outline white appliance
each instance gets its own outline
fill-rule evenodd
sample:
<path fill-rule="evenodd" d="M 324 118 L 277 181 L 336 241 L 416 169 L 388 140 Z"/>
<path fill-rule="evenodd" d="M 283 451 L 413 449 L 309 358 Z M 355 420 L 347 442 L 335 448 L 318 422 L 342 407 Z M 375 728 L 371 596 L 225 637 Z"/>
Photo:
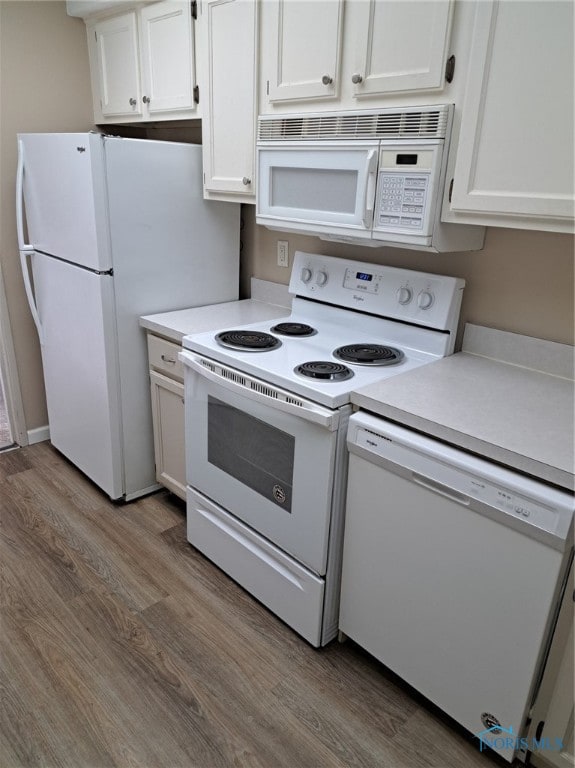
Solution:
<path fill-rule="evenodd" d="M 184 337 L 181 358 L 185 365 L 185 394 L 188 540 L 316 647 L 328 643 L 337 633 L 346 468 L 345 434 L 351 410 L 350 392 L 355 388 L 432 362 L 452 352 L 464 282 L 456 279 L 296 251 L 291 277 L 292 315 L 280 320 Z"/>
<path fill-rule="evenodd" d="M 453 104 L 414 108 L 265 116 L 259 118 L 257 149 L 257 167 L 258 171 L 256 221 L 268 228 L 314 234 L 323 239 L 350 242 L 378 247 L 396 246 L 433 252 L 475 250 L 483 248 L 484 228 L 473 225 L 443 224 L 440 220 L 453 115 Z"/>
<path fill-rule="evenodd" d="M 573 551 L 573 499 L 572 495 L 361 411 L 350 418 L 348 437 L 350 456 L 342 581 L 340 629 L 508 761 L 526 747 L 521 741 L 541 671 Z"/>
<path fill-rule="evenodd" d="M 18 237 L 26 292 L 40 338 L 51 442 L 113 499 L 131 499 L 156 489 L 149 384 L 145 336 L 139 325 L 139 315 L 236 299 L 238 294 L 239 238 L 239 205 L 203 201 L 201 146 L 179 143 L 113 138 L 94 133 L 75 134 L 22 134 L 18 136 L 17 209 Z M 28 234 L 25 242 L 23 200 Z"/>

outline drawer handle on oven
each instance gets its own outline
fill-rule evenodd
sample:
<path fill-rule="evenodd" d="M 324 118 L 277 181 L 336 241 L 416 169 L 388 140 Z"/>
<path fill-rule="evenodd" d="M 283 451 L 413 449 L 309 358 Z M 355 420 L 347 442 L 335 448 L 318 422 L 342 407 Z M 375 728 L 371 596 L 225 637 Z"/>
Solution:
<path fill-rule="evenodd" d="M 179 359 L 188 367 L 204 378 L 234 392 L 239 393 L 250 399 L 310 422 L 316 423 L 332 431 L 337 430 L 339 422 L 339 414 L 293 394 L 280 388 L 272 386 L 218 363 L 216 367 L 248 382 L 253 382 L 254 387 L 248 386 L 220 375 L 216 370 L 212 370 L 204 365 L 201 358 L 188 351 L 182 351 L 179 355 Z M 277 398 L 261 391 L 260 386 L 277 393 Z M 282 399 L 282 395 L 292 400 Z M 299 405 L 292 401 L 298 400 Z"/>
<path fill-rule="evenodd" d="M 412 472 L 411 477 L 414 482 L 436 493 L 452 500 L 458 503 L 466 505 L 470 505 L 470 498 L 452 488 L 430 478 L 414 472 Z"/>
<path fill-rule="evenodd" d="M 176 362 L 175 358 L 169 357 L 164 354 L 161 354 L 161 357 L 162 361 L 163 361 L 170 364 L 175 364 Z"/>

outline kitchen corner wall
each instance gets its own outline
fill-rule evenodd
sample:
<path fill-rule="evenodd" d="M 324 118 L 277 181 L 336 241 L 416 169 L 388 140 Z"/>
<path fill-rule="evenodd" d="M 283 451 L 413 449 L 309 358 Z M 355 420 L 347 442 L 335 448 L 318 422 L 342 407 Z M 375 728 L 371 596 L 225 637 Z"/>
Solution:
<path fill-rule="evenodd" d="M 27 429 L 31 430 L 45 426 L 47 421 L 42 368 L 37 334 L 27 304 L 20 271 L 15 219 L 15 200 L 14 187 L 17 158 L 16 134 L 22 132 L 86 131 L 91 129 L 93 117 L 85 25 L 82 19 L 67 17 L 65 2 L 0 1 L 0 262 L 3 273 Z"/>
<path fill-rule="evenodd" d="M 468 322 L 572 345 L 574 341 L 574 237 L 570 235 L 501 228 L 488 228 L 483 251 L 446 254 L 432 254 L 397 248 L 374 248 L 325 242 L 315 237 L 275 232 L 256 224 L 254 206 L 242 207 L 243 234 L 241 290 L 243 297 L 249 296 L 249 280 L 250 276 L 281 283 L 289 282 L 289 269 L 277 267 L 277 240 L 289 241 L 290 267 L 296 250 L 347 258 L 464 278 L 466 282 L 462 307 L 459 341 L 464 323 Z"/>

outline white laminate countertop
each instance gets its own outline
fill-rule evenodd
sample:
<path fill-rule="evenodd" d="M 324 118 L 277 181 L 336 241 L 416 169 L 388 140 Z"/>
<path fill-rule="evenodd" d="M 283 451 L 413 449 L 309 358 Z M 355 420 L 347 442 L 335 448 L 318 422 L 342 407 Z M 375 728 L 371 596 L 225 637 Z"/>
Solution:
<path fill-rule="evenodd" d="M 574 468 L 574 388 L 572 347 L 473 326 L 467 326 L 464 351 L 361 389 L 352 394 L 352 402 L 359 407 L 543 480 L 571 490 L 575 487 Z M 546 361 L 552 373 L 533 369 L 533 355 L 543 349 L 547 352 Z M 498 350 L 513 350 L 513 362 L 497 359 Z"/>
<path fill-rule="evenodd" d="M 212 305 L 197 307 L 153 315 L 144 316 L 140 318 L 140 325 L 150 331 L 180 344 L 185 335 L 239 325 L 245 325 L 261 321 L 270 320 L 289 315 L 291 311 L 287 307 L 271 304 L 251 299 L 241 300 Z"/>
<path fill-rule="evenodd" d="M 252 298 L 149 315 L 140 317 L 140 326 L 156 334 L 180 344 L 185 335 L 247 324 L 284 317 L 290 315 L 291 299 L 287 286 L 252 278 L 251 283 Z"/>

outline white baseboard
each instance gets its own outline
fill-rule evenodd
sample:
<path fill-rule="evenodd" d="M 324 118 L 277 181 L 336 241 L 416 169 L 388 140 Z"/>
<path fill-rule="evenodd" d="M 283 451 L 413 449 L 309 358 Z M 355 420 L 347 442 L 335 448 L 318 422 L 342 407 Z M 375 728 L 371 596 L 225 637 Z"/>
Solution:
<path fill-rule="evenodd" d="M 28 444 L 30 445 L 48 440 L 49 440 L 50 436 L 49 426 L 48 425 L 33 429 L 27 431 L 28 440 Z"/>

